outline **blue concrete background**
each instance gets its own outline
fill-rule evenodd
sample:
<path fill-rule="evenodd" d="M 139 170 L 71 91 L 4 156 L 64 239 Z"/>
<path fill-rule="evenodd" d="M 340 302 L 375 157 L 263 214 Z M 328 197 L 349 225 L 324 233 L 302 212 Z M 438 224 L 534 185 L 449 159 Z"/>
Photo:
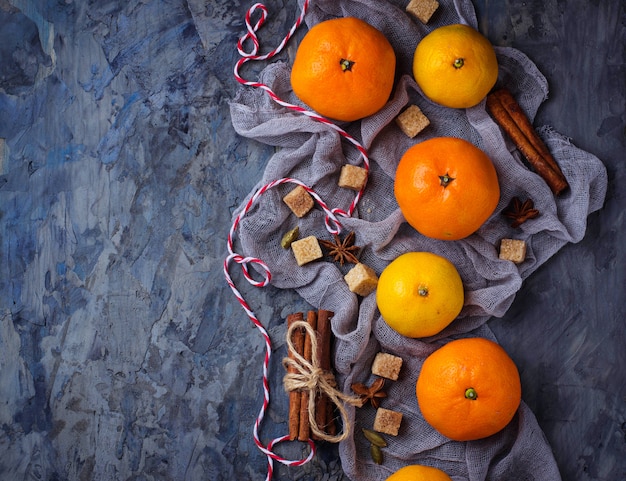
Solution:
<path fill-rule="evenodd" d="M 241 480 L 265 478 L 266 460 L 253 444 L 252 427 L 262 400 L 260 379 L 264 345 L 224 281 L 222 267 L 232 212 L 259 180 L 272 149 L 237 137 L 230 124 L 228 102 L 240 88 L 233 76 L 237 38 L 246 30 L 242 19 L 251 2 L 223 0 L 156 1 L 0 0 L 0 474 L 1 480 Z M 489 324 L 521 369 L 525 400 L 532 409 L 552 446 L 564 480 L 626 479 L 626 273 L 624 206 L 626 131 L 625 14 L 623 1 L 552 0 L 475 0 L 480 28 L 494 44 L 517 47 L 530 57 L 549 80 L 550 97 L 540 110 L 535 125 L 550 125 L 604 161 L 610 178 L 605 208 L 589 217 L 588 232 L 582 242 L 565 247 L 526 281 L 507 315 Z M 307 308 L 294 293 L 244 287 L 249 302 L 275 339 L 272 369 L 280 373 L 285 314 Z M 276 479 L 343 479 L 335 448 L 324 445 L 315 459 L 303 468 L 276 467 Z M 260 38 L 274 46 L 291 26 L 298 12 L 295 1 L 267 1 L 270 18 Z M 276 394 L 261 434 L 267 439 L 286 433 L 286 397 Z M 281 448 L 286 455 L 300 456 L 307 448 L 294 442 Z M 280 378 L 271 379 L 274 392 L 281 393 Z M 256 65 L 245 72 L 254 79 Z M 281 58 L 293 56 L 289 47 Z"/>

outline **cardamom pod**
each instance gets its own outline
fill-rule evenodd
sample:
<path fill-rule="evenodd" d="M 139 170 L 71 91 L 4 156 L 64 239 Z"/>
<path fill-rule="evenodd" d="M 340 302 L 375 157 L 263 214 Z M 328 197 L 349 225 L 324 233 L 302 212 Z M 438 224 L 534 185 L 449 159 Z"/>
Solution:
<path fill-rule="evenodd" d="M 381 447 L 376 445 L 377 444 L 371 444 L 370 446 L 370 450 L 372 459 L 375 463 L 379 465 L 383 463 L 383 453 Z"/>
<path fill-rule="evenodd" d="M 382 448 L 387 446 L 386 442 L 382 435 L 375 431 L 366 428 L 362 428 L 363 433 L 366 439 L 372 443 L 372 444 Z"/>
<path fill-rule="evenodd" d="M 297 225 L 296 227 L 290 230 L 287 233 L 286 232 L 282 238 L 280 243 L 282 248 L 287 249 L 291 246 L 292 242 L 293 242 L 298 239 L 299 233 L 299 228 Z"/>

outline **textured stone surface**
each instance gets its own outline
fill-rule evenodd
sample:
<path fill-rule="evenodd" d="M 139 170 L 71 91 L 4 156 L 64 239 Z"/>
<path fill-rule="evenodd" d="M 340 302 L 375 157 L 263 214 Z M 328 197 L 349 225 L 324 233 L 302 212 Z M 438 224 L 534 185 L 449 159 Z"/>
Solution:
<path fill-rule="evenodd" d="M 228 101 L 239 87 L 232 74 L 237 37 L 244 32 L 243 15 L 251 3 L 227 0 L 117 1 L 1 0 L 0 5 L 0 275 L 0 480 L 263 479 L 267 460 L 254 445 L 252 427 L 262 399 L 260 379 L 264 345 L 223 279 L 222 266 L 232 211 L 257 182 L 273 149 L 238 138 L 229 122 Z M 481 29 L 495 44 L 515 47 L 527 53 L 549 80 L 550 98 L 539 111 L 536 125 L 550 125 L 605 162 L 610 178 L 605 208 L 590 217 L 587 235 L 580 243 L 567 246 L 527 280 L 508 314 L 489 323 L 520 368 L 526 401 L 533 410 L 553 447 L 564 480 L 622 479 L 626 477 L 625 266 L 624 236 L 625 129 L 624 10 L 622 2 L 570 0 L 475 2 Z M 248 300 L 274 340 L 273 372 L 281 372 L 285 314 L 305 307 L 294 293 L 243 286 Z M 333 447 L 323 447 L 313 462 L 301 468 L 276 467 L 276 479 L 343 479 Z M 268 1 L 270 17 L 260 36 L 265 45 L 275 45 L 298 15 L 295 1 Z M 286 433 L 286 397 L 276 394 L 260 434 L 265 440 Z M 279 447 L 285 456 L 300 457 L 305 446 L 293 442 Z M 253 65 L 243 71 L 252 80 L 261 66 Z M 274 393 L 281 393 L 280 377 L 271 380 Z M 293 56 L 292 43 L 282 57 Z"/>

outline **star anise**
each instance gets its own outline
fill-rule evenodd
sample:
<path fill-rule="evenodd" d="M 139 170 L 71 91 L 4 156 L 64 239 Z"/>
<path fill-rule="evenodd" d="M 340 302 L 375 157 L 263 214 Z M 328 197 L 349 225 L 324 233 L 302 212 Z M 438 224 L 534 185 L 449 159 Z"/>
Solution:
<path fill-rule="evenodd" d="M 380 404 L 380 400 L 387 397 L 387 394 L 382 390 L 385 383 L 385 378 L 377 378 L 369 387 L 361 383 L 356 383 L 351 385 L 351 389 L 362 398 L 362 406 L 369 401 L 376 410 Z"/>
<path fill-rule="evenodd" d="M 319 240 L 319 243 L 327 249 L 328 249 L 328 256 L 333 257 L 335 261 L 339 262 L 342 267 L 345 262 L 356 264 L 359 262 L 355 254 L 359 251 L 359 247 L 354 245 L 355 236 L 355 232 L 350 232 L 342 241 L 337 234 L 333 234 L 334 238 L 334 242 L 323 240 Z"/>
<path fill-rule="evenodd" d="M 513 220 L 511 224 L 512 227 L 518 227 L 526 221 L 535 218 L 539 215 L 539 211 L 534 208 L 534 204 L 532 199 L 528 199 L 522 202 L 518 197 L 513 197 L 507 208 L 503 211 L 503 215 Z"/>

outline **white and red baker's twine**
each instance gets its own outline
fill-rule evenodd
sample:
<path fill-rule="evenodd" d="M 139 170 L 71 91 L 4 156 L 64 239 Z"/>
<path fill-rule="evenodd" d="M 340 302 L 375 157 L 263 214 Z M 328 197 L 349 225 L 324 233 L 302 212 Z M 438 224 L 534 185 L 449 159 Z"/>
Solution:
<path fill-rule="evenodd" d="M 284 459 L 271 450 L 276 444 L 289 439 L 288 435 L 277 438 L 264 445 L 259 436 L 259 428 L 263 420 L 269 404 L 270 398 L 268 369 L 271 355 L 271 340 L 268 333 L 235 285 L 229 273 L 229 267 L 232 262 L 240 265 L 245 279 L 255 287 L 266 287 L 271 282 L 271 273 L 268 267 L 261 259 L 243 256 L 235 252 L 233 244 L 235 233 L 240 222 L 263 193 L 277 186 L 289 183 L 300 185 L 310 194 L 326 214 L 325 222 L 326 228 L 330 233 L 338 234 L 341 230 L 341 224 L 338 217 L 351 217 L 362 195 L 362 189 L 356 194 L 347 210 L 329 208 L 313 189 L 296 179 L 285 177 L 266 184 L 253 194 L 235 218 L 230 229 L 227 242 L 228 254 L 223 263 L 224 274 L 228 284 L 247 315 L 264 338 L 265 344 L 265 354 L 263 364 L 263 403 L 254 425 L 253 434 L 256 446 L 267 456 L 268 466 L 266 481 L 270 481 L 273 475 L 273 460 L 289 466 L 300 466 L 310 461 L 315 453 L 315 443 L 309 438 L 310 453 L 306 458 L 295 460 Z M 234 75 L 237 81 L 243 85 L 262 89 L 278 104 L 298 113 L 305 115 L 332 128 L 357 148 L 363 160 L 364 168 L 369 172 L 369 160 L 366 149 L 355 139 L 344 130 L 324 117 L 303 107 L 286 102 L 277 96 L 269 86 L 259 82 L 245 80 L 239 73 L 240 68 L 248 61 L 261 61 L 269 59 L 278 54 L 284 47 L 304 20 L 310 1 L 304 0 L 299 16 L 289 32 L 275 49 L 263 55 L 258 54 L 260 46 L 256 33 L 263 25 L 267 17 L 267 8 L 261 3 L 254 4 L 247 12 L 245 18 L 247 33 L 240 38 L 237 44 L 237 49 L 241 57 L 234 67 Z M 262 271 L 262 280 L 254 280 L 248 268 L 248 264 L 256 264 Z M 261 13 L 260 17 L 253 26 L 252 17 L 258 9 Z M 243 45 L 248 42 L 252 43 L 252 52 L 246 52 Z"/>

